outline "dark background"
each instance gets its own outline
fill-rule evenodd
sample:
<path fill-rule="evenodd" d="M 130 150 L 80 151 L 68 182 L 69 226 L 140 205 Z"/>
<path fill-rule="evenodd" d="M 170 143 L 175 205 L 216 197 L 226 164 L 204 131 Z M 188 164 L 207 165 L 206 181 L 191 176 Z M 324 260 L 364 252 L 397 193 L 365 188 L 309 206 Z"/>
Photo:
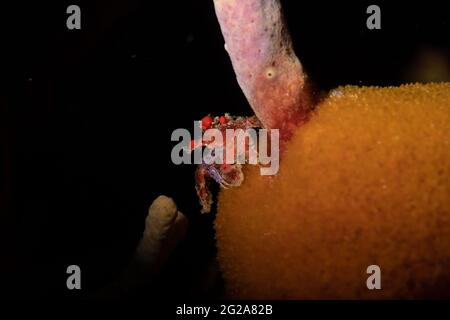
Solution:
<path fill-rule="evenodd" d="M 141 236 L 148 207 L 159 194 L 171 195 L 189 219 L 191 226 L 185 243 L 176 251 L 155 287 L 148 290 L 161 297 L 209 297 L 199 284 L 208 264 L 215 255 L 213 226 L 214 214 L 200 215 L 194 188 L 194 166 L 175 166 L 170 161 L 171 131 L 180 127 L 192 129 L 194 121 L 209 113 L 252 114 L 236 82 L 215 15 L 212 0 L 154 1 L 125 0 L 121 1 L 98 1 L 20 2 L 13 6 L 1 5 L 0 16 L 0 202 L 1 295 L 7 297 L 82 297 L 106 285 L 118 276 L 128 263 Z M 436 69 L 448 74 L 449 48 L 449 12 L 443 3 L 428 1 L 418 4 L 410 1 L 358 2 L 288 1 L 282 1 L 297 54 L 318 88 L 325 90 L 344 84 L 384 86 L 429 79 L 420 76 L 421 52 L 432 53 L 430 62 L 436 61 Z M 83 291 L 73 292 L 66 290 L 66 268 L 70 263 L 81 266 Z M 381 8 L 382 30 L 366 29 L 366 7 L 377 3 Z M 68 30 L 66 9 L 71 3 L 81 6 L 82 30 Z"/>

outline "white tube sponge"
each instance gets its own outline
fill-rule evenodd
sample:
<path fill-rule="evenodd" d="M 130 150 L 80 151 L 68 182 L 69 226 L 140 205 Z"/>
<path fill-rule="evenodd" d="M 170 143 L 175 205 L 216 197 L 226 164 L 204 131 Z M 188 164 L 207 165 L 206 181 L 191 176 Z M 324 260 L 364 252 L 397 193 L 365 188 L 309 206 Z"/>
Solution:
<path fill-rule="evenodd" d="M 149 213 L 146 219 L 144 232 L 136 251 L 135 258 L 139 262 L 150 266 L 153 270 L 158 271 L 165 262 L 170 254 L 178 243 L 185 237 L 188 225 L 188 222 L 184 214 L 178 211 L 175 203 L 171 198 L 164 196 L 159 196 L 152 204 L 149 209 Z"/>
<path fill-rule="evenodd" d="M 178 243 L 184 239 L 188 228 L 188 221 L 184 214 L 177 210 L 177 206 L 171 198 L 164 196 L 159 196 L 151 205 L 145 221 L 145 229 L 143 235 L 135 252 L 132 260 L 119 279 L 109 285 L 93 295 L 93 298 L 120 298 L 125 296 L 139 288 L 149 285 L 155 278 Z"/>

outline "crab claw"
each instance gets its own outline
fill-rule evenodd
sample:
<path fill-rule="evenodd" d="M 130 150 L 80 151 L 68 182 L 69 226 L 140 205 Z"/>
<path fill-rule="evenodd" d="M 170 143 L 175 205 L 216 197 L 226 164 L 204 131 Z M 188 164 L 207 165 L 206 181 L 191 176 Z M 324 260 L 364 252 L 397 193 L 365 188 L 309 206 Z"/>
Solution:
<path fill-rule="evenodd" d="M 231 185 L 224 180 L 223 180 L 220 182 L 220 186 L 224 188 L 225 189 L 227 189 L 233 186 Z"/>
<path fill-rule="evenodd" d="M 224 168 L 221 173 L 221 179 L 222 177 L 221 185 L 226 185 L 227 188 L 232 187 L 237 187 L 241 185 L 244 180 L 244 174 L 243 174 L 241 165 L 237 164 L 238 165 L 231 165 L 228 167 L 224 167 Z"/>

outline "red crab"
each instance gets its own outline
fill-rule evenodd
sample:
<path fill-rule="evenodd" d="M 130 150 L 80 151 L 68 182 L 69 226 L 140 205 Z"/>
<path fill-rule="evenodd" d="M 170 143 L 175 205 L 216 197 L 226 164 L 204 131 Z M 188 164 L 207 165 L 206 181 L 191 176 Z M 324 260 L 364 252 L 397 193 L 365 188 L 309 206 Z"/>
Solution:
<path fill-rule="evenodd" d="M 208 164 L 203 161 L 198 167 L 195 174 L 196 184 L 196 189 L 199 200 L 202 207 L 201 213 L 206 213 L 210 212 L 212 203 L 212 195 L 207 184 L 207 178 L 213 178 L 221 187 L 226 188 L 240 186 L 244 179 L 243 173 L 241 169 L 241 164 L 235 162 L 232 164 L 227 164 L 225 160 L 223 164 L 212 163 Z M 218 129 L 222 132 L 223 142 L 219 145 L 214 141 L 199 141 L 191 140 L 191 151 L 202 147 L 214 149 L 218 147 L 223 149 L 224 159 L 227 159 L 227 148 L 232 148 L 235 150 L 228 150 L 228 154 L 236 155 L 236 160 L 239 155 L 235 143 L 228 145 L 226 143 L 226 129 L 241 129 L 245 130 L 251 128 L 258 128 L 262 127 L 261 123 L 255 116 L 247 117 L 233 117 L 228 114 L 221 116 L 212 117 L 208 115 L 201 120 L 202 130 L 204 132 L 209 129 Z M 245 151 L 245 159 L 248 159 L 248 151 L 250 146 L 246 144 Z"/>

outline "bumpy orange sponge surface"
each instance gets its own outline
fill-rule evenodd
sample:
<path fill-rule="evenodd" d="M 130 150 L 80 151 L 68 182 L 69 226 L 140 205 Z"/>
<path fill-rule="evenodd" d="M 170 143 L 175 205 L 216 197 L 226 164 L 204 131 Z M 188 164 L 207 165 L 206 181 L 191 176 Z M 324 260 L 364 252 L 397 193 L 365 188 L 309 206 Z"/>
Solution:
<path fill-rule="evenodd" d="M 219 261 L 226 283 L 228 295 L 235 298 L 409 298 L 450 296 L 450 83 L 444 83 L 383 88 L 369 87 L 343 87 L 335 90 L 319 105 L 310 121 L 298 130 L 282 156 L 280 170 L 276 177 L 260 176 L 258 167 L 246 166 L 243 186 L 220 192 L 217 217 L 215 222 Z M 367 268 L 370 264 L 381 267 L 381 290 L 367 290 Z"/>

